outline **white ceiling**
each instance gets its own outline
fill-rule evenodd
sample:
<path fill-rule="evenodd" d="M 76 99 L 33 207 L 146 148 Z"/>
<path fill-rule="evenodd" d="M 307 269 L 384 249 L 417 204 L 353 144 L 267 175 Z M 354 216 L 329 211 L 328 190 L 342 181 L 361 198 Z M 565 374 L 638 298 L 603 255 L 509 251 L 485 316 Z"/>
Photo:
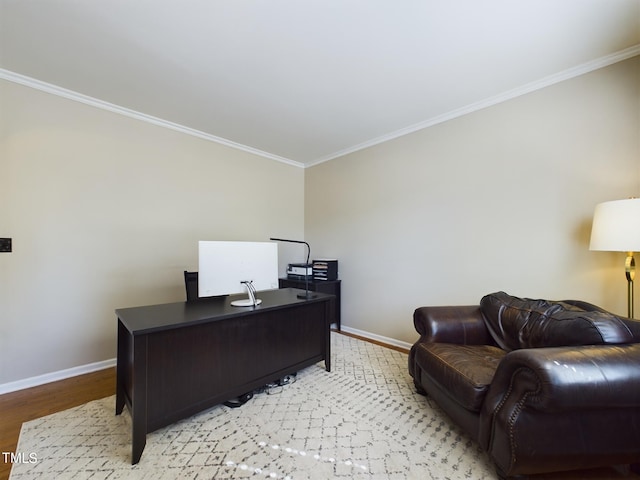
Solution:
<path fill-rule="evenodd" d="M 0 77 L 157 122 L 296 165 L 312 165 L 600 67 L 640 54 L 640 0 L 0 0 Z"/>

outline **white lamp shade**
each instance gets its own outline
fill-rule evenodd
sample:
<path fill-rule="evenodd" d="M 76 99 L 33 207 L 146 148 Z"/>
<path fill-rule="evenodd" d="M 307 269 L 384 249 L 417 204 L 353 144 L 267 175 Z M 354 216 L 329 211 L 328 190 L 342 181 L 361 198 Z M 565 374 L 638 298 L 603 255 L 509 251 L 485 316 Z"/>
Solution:
<path fill-rule="evenodd" d="M 590 244 L 590 250 L 605 251 L 640 252 L 640 198 L 629 199 L 605 202 L 597 205 L 594 213 Z"/>

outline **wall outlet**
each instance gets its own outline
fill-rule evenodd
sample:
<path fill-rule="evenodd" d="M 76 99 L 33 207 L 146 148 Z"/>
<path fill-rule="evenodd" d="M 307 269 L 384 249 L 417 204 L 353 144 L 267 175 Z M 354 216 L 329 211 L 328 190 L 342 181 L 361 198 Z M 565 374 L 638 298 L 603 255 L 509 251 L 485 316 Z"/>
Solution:
<path fill-rule="evenodd" d="M 0 252 L 12 252 L 12 239 L 10 238 L 0 238 Z"/>

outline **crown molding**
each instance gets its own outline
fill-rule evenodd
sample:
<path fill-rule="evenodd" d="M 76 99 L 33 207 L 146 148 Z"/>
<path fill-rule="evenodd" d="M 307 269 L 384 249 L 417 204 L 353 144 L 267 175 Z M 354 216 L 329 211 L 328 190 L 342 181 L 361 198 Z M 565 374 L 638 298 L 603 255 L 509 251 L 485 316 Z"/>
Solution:
<path fill-rule="evenodd" d="M 640 55 L 640 43 L 628 48 L 555 74 L 488 98 L 445 113 L 395 131 L 319 158 L 310 162 L 300 162 L 257 149 L 217 136 L 101 100 L 20 74 L 0 68 L 0 78 L 9 81 L 98 108 L 209 141 L 265 158 L 301 168 L 307 168 L 398 138 L 521 96 Z"/>
<path fill-rule="evenodd" d="M 0 78 L 15 83 L 84 104 L 141 121 L 216 143 L 252 154 L 304 169 L 304 164 L 300 162 L 276 155 L 235 142 L 166 120 L 139 112 L 131 109 L 114 104 L 67 89 L 4 69 L 0 69 Z"/>
<path fill-rule="evenodd" d="M 631 47 L 580 65 L 502 93 L 418 123 L 348 148 L 317 159 L 311 162 L 306 163 L 306 168 L 313 166 L 377 145 L 427 128 L 480 110 L 556 84 L 640 55 L 640 43 Z"/>

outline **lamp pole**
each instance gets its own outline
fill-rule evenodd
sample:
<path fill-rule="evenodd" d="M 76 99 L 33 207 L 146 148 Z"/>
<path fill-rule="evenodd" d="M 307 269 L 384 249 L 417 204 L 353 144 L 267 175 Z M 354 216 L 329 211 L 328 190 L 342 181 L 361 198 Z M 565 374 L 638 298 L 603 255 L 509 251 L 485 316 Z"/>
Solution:
<path fill-rule="evenodd" d="M 308 268 L 310 256 L 310 245 L 304 241 L 287 239 L 277 238 L 271 237 L 270 240 L 275 241 L 294 243 L 302 244 L 306 245 L 307 249 L 307 254 L 305 266 L 305 294 L 298 294 L 297 297 L 307 299 L 315 298 L 318 296 L 310 292 L 308 286 Z"/>
<path fill-rule="evenodd" d="M 634 252 L 627 252 L 627 255 L 625 263 L 625 273 L 628 284 L 628 318 L 634 318 L 634 287 L 635 267 Z"/>

